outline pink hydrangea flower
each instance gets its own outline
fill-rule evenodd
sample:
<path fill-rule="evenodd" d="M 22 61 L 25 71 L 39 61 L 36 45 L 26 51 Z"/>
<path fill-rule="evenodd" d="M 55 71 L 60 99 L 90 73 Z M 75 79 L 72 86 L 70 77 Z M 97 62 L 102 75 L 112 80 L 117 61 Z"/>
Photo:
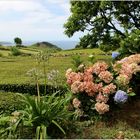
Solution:
<path fill-rule="evenodd" d="M 72 93 L 76 94 L 77 93 L 85 91 L 84 90 L 84 83 L 79 81 L 75 81 L 71 86 L 71 89 Z"/>
<path fill-rule="evenodd" d="M 136 55 L 132 55 L 128 57 L 125 57 L 125 58 L 121 60 L 116 62 L 113 67 L 115 68 L 113 69 L 119 73 L 119 74 L 126 75 L 130 78 L 128 79 L 131 79 L 133 74 L 134 74 L 139 71 L 140 71 L 140 66 L 138 65 L 140 62 L 140 54 L 134 54 Z"/>
<path fill-rule="evenodd" d="M 102 88 L 102 93 L 105 94 L 111 94 L 115 92 L 116 90 L 116 85 L 115 85 L 112 83 Z"/>
<path fill-rule="evenodd" d="M 97 74 L 97 75 L 101 73 L 103 71 L 107 70 L 108 66 L 105 62 L 96 62 L 93 66 L 93 73 Z"/>
<path fill-rule="evenodd" d="M 89 96 L 93 96 L 100 91 L 101 91 L 102 87 L 103 87 L 102 83 L 96 84 L 92 82 L 84 82 L 84 87 L 85 91 L 88 95 Z"/>
<path fill-rule="evenodd" d="M 73 72 L 72 72 L 68 75 L 67 79 L 67 83 L 70 85 L 71 85 L 76 81 L 82 81 L 83 79 L 83 73 L 77 72 L 79 73 Z"/>
<path fill-rule="evenodd" d="M 99 103 L 98 101 L 95 105 L 95 107 L 96 111 L 100 114 L 103 114 L 109 111 L 109 105 L 108 105 L 103 102 Z"/>
<path fill-rule="evenodd" d="M 103 71 L 99 74 L 99 78 L 105 82 L 106 83 L 110 83 L 113 79 L 113 75 L 108 71 Z"/>
<path fill-rule="evenodd" d="M 90 96 L 94 96 L 97 91 L 97 90 L 94 83 L 92 82 L 84 82 L 84 88 L 86 93 Z"/>
<path fill-rule="evenodd" d="M 80 99 L 74 98 L 72 102 L 72 103 L 74 107 L 75 108 L 79 108 L 81 105 L 81 101 L 79 100 Z"/>
<path fill-rule="evenodd" d="M 132 70 L 134 74 L 135 74 L 140 71 L 140 66 L 139 65 L 135 63 L 131 63 L 130 66 L 130 67 Z"/>
<path fill-rule="evenodd" d="M 98 92 L 101 92 L 103 87 L 103 83 L 102 82 L 94 85 L 97 87 Z"/>
<path fill-rule="evenodd" d="M 123 75 L 127 75 L 131 80 L 133 72 L 133 70 L 131 66 L 130 68 L 130 64 L 125 63 L 123 64 L 122 65 L 121 69 L 119 73 Z"/>
<path fill-rule="evenodd" d="M 125 86 L 129 84 L 129 80 L 130 80 L 128 76 L 123 74 L 120 74 L 116 79 L 117 83 L 122 86 Z"/>
<path fill-rule="evenodd" d="M 67 79 L 72 71 L 72 69 L 70 67 L 66 72 L 65 76 Z"/>
<path fill-rule="evenodd" d="M 93 82 L 93 75 L 87 72 L 84 72 L 83 79 L 84 82 Z"/>
<path fill-rule="evenodd" d="M 102 102 L 107 103 L 107 102 L 109 99 L 109 97 L 104 95 L 101 93 L 99 93 L 96 97 L 96 101 L 98 102 Z"/>
<path fill-rule="evenodd" d="M 122 63 L 126 62 L 130 64 L 133 63 L 138 63 L 136 64 L 140 63 L 140 54 L 136 54 L 132 55 L 128 56 L 130 57 L 126 57 L 120 60 L 119 62 Z"/>
<path fill-rule="evenodd" d="M 85 70 L 84 72 L 86 73 L 93 74 L 94 70 L 93 67 L 90 67 L 86 69 Z"/>

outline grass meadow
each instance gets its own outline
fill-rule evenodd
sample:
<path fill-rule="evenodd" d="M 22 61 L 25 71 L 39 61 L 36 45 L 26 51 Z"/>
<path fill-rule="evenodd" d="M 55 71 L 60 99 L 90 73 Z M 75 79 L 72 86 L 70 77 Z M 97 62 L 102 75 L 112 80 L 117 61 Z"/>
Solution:
<path fill-rule="evenodd" d="M 61 137 L 59 138 L 72 139 L 81 139 L 79 138 L 86 139 L 118 139 L 122 138 L 131 139 L 140 138 L 139 130 L 140 130 L 139 123 L 140 125 L 139 117 L 139 113 L 137 109 L 140 105 L 138 100 L 134 106 L 128 103 L 123 109 L 118 110 L 114 110 L 113 114 L 102 120 L 98 121 L 98 117 L 94 122 L 90 121 L 76 121 L 68 127 L 67 135 Z M 22 55 L 16 56 L 12 56 L 9 48 L 5 47 L 0 47 L 0 84 L 35 84 L 32 79 L 26 73 L 34 68 L 38 68 L 42 73 L 44 69 L 42 62 L 39 66 L 38 60 L 37 62 L 36 57 L 40 52 L 47 52 L 50 50 L 43 48 L 30 47 L 18 49 L 22 52 Z M 92 63 L 88 61 L 89 54 L 94 56 L 94 61 L 103 60 L 110 63 L 112 59 L 111 56 L 111 52 L 106 53 L 98 49 L 78 49 L 74 50 L 64 50 L 56 52 L 51 50 L 51 54 L 49 58 L 50 59 L 45 62 L 47 74 L 53 70 L 59 70 L 59 75 L 57 81 L 60 85 L 64 85 L 66 82 L 65 73 L 68 68 L 73 68 L 74 70 L 74 66 L 72 63 L 72 57 L 79 55 L 84 64 L 91 65 Z M 0 96 L 1 100 L 0 103 L 1 109 L 0 116 L 2 113 L 9 114 L 17 109 L 22 109 L 19 97 L 17 93 L 15 93 L 0 91 Z M 22 138 L 29 138 L 27 130 L 25 128 Z M 44 78 L 40 78 L 40 83 L 44 82 Z M 49 83 L 49 80 L 46 82 Z M 127 117 L 126 115 L 127 112 Z"/>
<path fill-rule="evenodd" d="M 0 83 L 3 84 L 10 84 L 15 83 L 13 84 L 22 83 L 27 83 L 31 82 L 30 79 L 30 77 L 26 73 L 32 69 L 37 67 L 37 62 L 35 58 L 35 54 L 36 55 L 41 51 L 47 51 L 43 48 L 36 49 L 38 48 L 24 48 L 19 50 L 21 51 L 21 52 L 27 55 L 24 56 L 9 56 L 10 52 L 10 50 L 0 50 L 0 52 L 2 55 L 0 58 Z M 81 56 L 81 58 L 86 65 L 88 62 L 88 57 L 90 54 L 94 54 L 95 60 L 103 60 L 108 61 L 111 59 L 111 55 L 110 54 L 106 55 L 105 53 L 98 49 L 87 49 L 83 50 L 66 50 L 58 52 L 52 53 L 53 54 L 49 57 L 49 61 L 47 62 L 46 60 L 46 68 L 47 72 L 50 72 L 52 70 L 58 70 L 59 72 L 59 76 L 63 84 L 65 81 L 65 73 L 67 69 L 73 67 L 73 64 L 71 63 L 72 59 L 72 56 L 79 55 Z M 43 71 L 43 67 L 41 66 L 39 66 L 40 70 Z M 28 53 L 29 54 L 31 55 L 28 56 Z"/>

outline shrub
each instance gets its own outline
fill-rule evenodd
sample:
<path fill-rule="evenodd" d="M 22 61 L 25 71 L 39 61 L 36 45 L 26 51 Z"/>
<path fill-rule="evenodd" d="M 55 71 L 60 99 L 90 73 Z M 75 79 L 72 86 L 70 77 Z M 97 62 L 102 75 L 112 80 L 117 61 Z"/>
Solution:
<path fill-rule="evenodd" d="M 12 93 L 8 92 L 10 93 L 0 92 L 0 114 L 10 114 L 14 111 L 17 110 L 22 109 L 23 105 L 20 100 L 20 98 L 16 93 Z"/>
<path fill-rule="evenodd" d="M 24 84 L 0 84 L 0 90 L 2 90 L 8 92 L 24 93 L 27 93 L 31 95 L 37 95 L 37 89 L 36 85 Z M 64 87 L 60 86 L 55 87 L 51 85 L 46 85 L 46 93 L 49 94 L 47 93 L 52 93 L 57 91 L 61 91 L 61 93 L 63 93 L 67 91 L 67 88 L 63 86 Z M 44 84 L 40 84 L 42 85 L 39 85 L 39 89 L 42 96 L 43 95 L 45 94 L 45 88 L 44 90 L 45 85 Z"/>
<path fill-rule="evenodd" d="M 88 61 L 92 63 L 95 61 L 95 57 L 94 54 L 91 54 L 90 56 L 89 54 Z"/>
<path fill-rule="evenodd" d="M 10 51 L 11 49 L 11 53 L 14 57 L 15 56 L 21 55 L 21 53 L 17 47 L 11 47 Z"/>
<path fill-rule="evenodd" d="M 138 74 L 139 71 L 140 73 L 140 54 L 135 54 L 137 55 L 132 55 L 121 60 L 116 62 L 113 66 L 113 67 L 104 62 L 97 62 L 92 66 L 88 68 L 85 67 L 84 70 L 76 72 L 72 71 L 72 69 L 68 69 L 66 73 L 67 82 L 70 87 L 73 94 L 73 99 L 72 103 L 75 109 L 75 113 L 79 116 L 83 116 L 88 115 L 88 117 L 91 117 L 98 112 L 100 114 L 104 114 L 109 111 L 113 104 L 112 100 L 113 101 L 117 104 L 121 103 L 122 104 L 126 102 L 128 98 L 127 96 L 133 96 L 135 95 L 133 85 L 132 87 L 131 80 L 133 76 L 133 75 Z"/>
<path fill-rule="evenodd" d="M 102 51 L 106 52 L 110 52 L 108 51 L 112 50 L 112 46 L 101 44 L 99 47 Z"/>
<path fill-rule="evenodd" d="M 82 58 L 78 55 L 74 55 L 73 57 L 72 55 L 72 61 L 71 61 L 73 65 L 77 68 L 81 63 L 82 65 L 83 60 L 80 59 Z"/>
<path fill-rule="evenodd" d="M 68 120 L 72 113 L 68 111 L 67 106 L 68 105 L 71 98 L 71 95 L 69 94 L 64 95 L 66 96 L 56 96 L 57 93 L 54 93 L 54 94 L 46 96 L 44 96 L 40 98 L 39 96 L 35 97 L 28 96 L 22 95 L 18 95 L 21 97 L 21 101 L 26 104 L 26 107 L 22 110 L 18 112 L 13 112 L 9 123 L 7 126 L 7 128 L 0 133 L 5 136 L 5 134 L 9 135 L 11 137 L 7 137 L 10 138 L 14 136 L 16 136 L 13 138 L 19 138 L 17 134 L 18 131 L 20 133 L 19 129 L 26 127 L 32 127 L 32 133 L 37 135 L 35 136 L 34 134 L 33 138 L 42 139 L 49 138 L 57 129 L 61 130 L 64 135 L 65 133 L 65 132 L 61 126 L 61 124 L 67 120 Z M 53 126 L 53 129 L 51 129 L 51 133 L 48 133 L 48 128 Z"/>

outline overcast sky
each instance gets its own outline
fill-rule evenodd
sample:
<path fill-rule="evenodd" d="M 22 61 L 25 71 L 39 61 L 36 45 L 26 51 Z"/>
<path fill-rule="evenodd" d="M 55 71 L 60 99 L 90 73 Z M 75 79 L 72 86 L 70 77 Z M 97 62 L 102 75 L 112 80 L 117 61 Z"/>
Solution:
<path fill-rule="evenodd" d="M 78 40 L 78 38 L 82 35 L 79 33 L 75 34 L 72 38 L 68 38 L 63 32 L 64 32 L 63 24 L 65 23 L 67 19 L 70 15 L 70 5 L 69 0 L 0 0 L 0 41 L 11 41 L 16 37 L 20 37 L 25 41 L 36 41 L 59 40 Z"/>

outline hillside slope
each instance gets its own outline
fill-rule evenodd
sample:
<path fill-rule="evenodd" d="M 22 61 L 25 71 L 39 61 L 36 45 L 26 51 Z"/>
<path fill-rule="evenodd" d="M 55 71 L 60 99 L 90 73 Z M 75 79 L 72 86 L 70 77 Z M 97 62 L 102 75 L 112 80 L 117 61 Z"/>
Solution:
<path fill-rule="evenodd" d="M 31 46 L 38 48 L 45 48 L 57 50 L 60 51 L 58 50 L 62 50 L 62 49 L 55 45 L 51 43 L 47 42 L 39 42 L 34 44 Z"/>

